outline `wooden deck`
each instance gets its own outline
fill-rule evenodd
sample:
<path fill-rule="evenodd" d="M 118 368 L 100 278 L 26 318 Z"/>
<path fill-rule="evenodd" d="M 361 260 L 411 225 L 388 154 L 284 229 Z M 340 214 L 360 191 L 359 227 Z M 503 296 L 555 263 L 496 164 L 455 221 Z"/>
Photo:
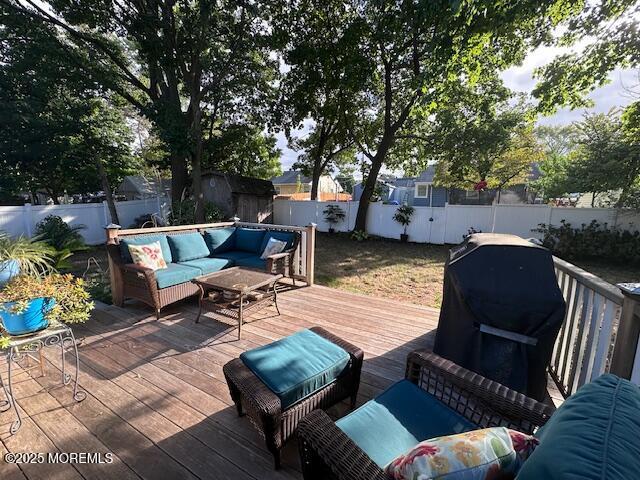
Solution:
<path fill-rule="evenodd" d="M 118 479 L 141 478 L 150 480 L 198 478 L 205 479 L 301 479 L 295 442 L 288 444 L 283 453 L 283 468 L 277 472 L 272 469 L 272 458 L 246 418 L 237 417 L 222 374 L 222 365 L 245 350 L 268 343 L 305 327 L 320 325 L 364 349 L 366 354 L 358 403 L 363 403 L 395 381 L 403 378 L 406 355 L 413 349 L 432 346 L 439 310 L 382 299 L 362 296 L 318 286 L 287 290 L 279 296 L 280 317 L 272 306 L 251 316 L 251 323 L 245 325 L 242 340 L 236 340 L 236 329 L 208 312 L 198 325 L 193 322 L 198 309 L 195 301 L 186 301 L 170 307 L 159 322 L 146 307 L 133 303 L 125 309 L 104 305 L 98 305 L 91 321 L 74 329 L 80 345 L 81 373 L 80 384 L 89 394 L 81 404 L 73 401 L 70 387 L 60 387 L 59 349 L 45 349 L 46 376 L 40 377 L 38 371 L 20 371 L 14 382 L 14 391 L 23 413 L 23 425 L 16 435 L 9 435 L 9 427 L 14 418 L 13 411 L 0 413 L 0 457 L 7 452 L 111 452 L 114 460 L 109 464 L 37 464 L 9 465 L 0 458 L 0 479 Z M 339 405 L 330 414 L 340 415 L 346 412 L 346 405 Z M 6 377 L 6 364 L 0 363 L 2 374 Z M 70 368 L 73 357 L 66 355 Z"/>

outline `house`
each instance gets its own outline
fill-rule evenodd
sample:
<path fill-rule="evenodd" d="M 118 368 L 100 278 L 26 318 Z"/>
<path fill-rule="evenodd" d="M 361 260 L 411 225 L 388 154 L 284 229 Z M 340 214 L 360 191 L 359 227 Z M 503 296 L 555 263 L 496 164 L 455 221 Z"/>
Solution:
<path fill-rule="evenodd" d="M 214 171 L 202 173 L 202 190 L 205 200 L 218 206 L 223 212 L 226 217 L 230 218 L 235 216 L 239 217 L 241 221 L 261 223 L 271 221 L 273 208 L 273 197 L 276 192 L 271 181 L 256 178 L 230 174 Z"/>
<path fill-rule="evenodd" d="M 137 200 L 144 199 L 161 195 L 171 196 L 171 178 L 148 178 L 142 175 L 130 175 L 125 177 L 117 188 L 115 193 L 119 195 L 124 196 L 126 200 Z"/>
<path fill-rule="evenodd" d="M 312 179 L 301 172 L 293 170 L 289 170 L 278 176 L 272 178 L 271 181 L 278 195 L 289 195 L 299 193 L 306 193 L 311 191 Z M 343 192 L 341 185 L 329 175 L 322 175 L 319 180 L 318 189 L 318 193 L 338 193 Z"/>

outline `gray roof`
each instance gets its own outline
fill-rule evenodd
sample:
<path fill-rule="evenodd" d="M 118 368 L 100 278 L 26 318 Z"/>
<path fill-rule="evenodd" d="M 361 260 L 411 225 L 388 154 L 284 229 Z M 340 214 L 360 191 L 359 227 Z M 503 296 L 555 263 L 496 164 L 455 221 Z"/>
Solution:
<path fill-rule="evenodd" d="M 163 193 L 170 190 L 171 183 L 171 179 L 160 179 L 160 183 L 158 186 L 158 180 L 154 178 L 147 178 L 141 175 L 131 175 L 129 176 L 125 176 L 117 191 L 121 193 L 132 192 L 143 195 L 156 195 L 158 192 Z"/>
<path fill-rule="evenodd" d="M 288 170 L 290 171 L 285 171 L 282 175 L 271 178 L 271 182 L 275 185 L 288 184 L 297 184 L 299 176 L 301 183 L 311 183 L 311 178 L 304 175 L 300 171 Z"/>
<path fill-rule="evenodd" d="M 262 196 L 271 196 L 276 194 L 276 192 L 271 181 L 257 178 L 238 175 L 215 171 L 202 172 L 202 177 L 205 178 L 213 176 L 216 176 L 225 178 L 229 185 L 231 191 L 234 193 L 248 194 Z"/>
<path fill-rule="evenodd" d="M 416 182 L 426 182 L 433 183 L 433 182 L 435 175 L 435 165 L 429 165 L 420 175 L 416 180 Z"/>

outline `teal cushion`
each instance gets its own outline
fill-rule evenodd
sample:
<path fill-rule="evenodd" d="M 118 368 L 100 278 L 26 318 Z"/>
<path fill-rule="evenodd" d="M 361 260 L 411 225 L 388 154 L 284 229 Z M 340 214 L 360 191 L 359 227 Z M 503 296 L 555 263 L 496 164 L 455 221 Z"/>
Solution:
<path fill-rule="evenodd" d="M 172 286 L 189 281 L 201 275 L 200 269 L 175 263 L 167 264 L 167 268 L 156 270 L 155 274 L 157 285 L 160 289 Z"/>
<path fill-rule="evenodd" d="M 166 235 L 144 235 L 142 236 L 124 238 L 120 239 L 120 245 L 121 253 L 124 263 L 132 263 L 133 261 L 127 245 L 145 245 L 158 241 L 160 244 L 164 260 L 167 264 L 173 261 L 171 250 Z"/>
<path fill-rule="evenodd" d="M 337 421 L 336 425 L 348 435 L 381 469 L 398 456 L 407 452 L 421 441 L 439 436 L 477 429 L 477 427 L 466 419 L 408 380 L 404 380 L 394 384 L 376 398 L 366 403 L 353 412 Z"/>
<path fill-rule="evenodd" d="M 196 231 L 192 233 L 169 235 L 168 240 L 171 249 L 174 262 L 182 262 L 205 257 L 210 255 L 209 249 L 202 235 Z"/>
<path fill-rule="evenodd" d="M 265 248 L 270 238 L 274 238 L 278 240 L 286 242 L 284 250 L 290 249 L 293 245 L 295 236 L 294 237 L 294 233 L 289 232 L 277 231 L 267 231 L 264 236 L 261 246 L 259 250 L 261 255 Z"/>
<path fill-rule="evenodd" d="M 217 258 L 233 260 L 235 262 L 242 258 L 253 257 L 256 255 L 253 253 L 241 251 L 234 250 L 228 252 L 220 253 L 216 253 L 213 258 Z"/>
<path fill-rule="evenodd" d="M 335 380 L 345 369 L 351 357 L 345 350 L 310 330 L 303 330 L 268 345 L 242 353 L 240 357 L 246 366 L 272 391 L 280 398 L 283 410 L 312 394 Z"/>
<path fill-rule="evenodd" d="M 235 250 L 237 250 L 261 254 L 260 248 L 265 234 L 265 230 L 244 228 L 237 228 L 235 234 Z"/>
<path fill-rule="evenodd" d="M 204 238 L 211 254 L 214 255 L 230 251 L 234 249 L 235 245 L 235 235 L 236 227 L 230 227 L 226 228 L 205 230 Z"/>
<path fill-rule="evenodd" d="M 250 256 L 237 259 L 235 262 L 236 265 L 260 270 L 266 270 L 266 260 L 262 259 L 258 256 Z"/>
<path fill-rule="evenodd" d="M 178 263 L 181 265 L 199 269 L 202 275 L 218 271 L 223 269 L 234 265 L 233 260 L 218 258 L 208 258 L 206 257 Z"/>
<path fill-rule="evenodd" d="M 525 463 L 517 476 L 517 480 L 596 479 L 618 480 L 640 478 L 640 388 L 629 381 L 607 374 L 584 386 L 566 400 L 552 416 L 545 426 L 537 434 L 541 443 Z"/>

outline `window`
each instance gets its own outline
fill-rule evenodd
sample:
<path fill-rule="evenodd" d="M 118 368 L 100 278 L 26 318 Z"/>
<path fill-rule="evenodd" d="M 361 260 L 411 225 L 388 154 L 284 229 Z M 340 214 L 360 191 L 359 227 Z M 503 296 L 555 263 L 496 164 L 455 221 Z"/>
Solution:
<path fill-rule="evenodd" d="M 279 186 L 274 186 L 276 193 L 278 196 L 281 192 L 281 187 Z"/>
<path fill-rule="evenodd" d="M 426 183 L 417 183 L 415 186 L 415 195 L 413 195 L 417 198 L 428 198 L 429 196 L 429 190 L 430 184 Z"/>

